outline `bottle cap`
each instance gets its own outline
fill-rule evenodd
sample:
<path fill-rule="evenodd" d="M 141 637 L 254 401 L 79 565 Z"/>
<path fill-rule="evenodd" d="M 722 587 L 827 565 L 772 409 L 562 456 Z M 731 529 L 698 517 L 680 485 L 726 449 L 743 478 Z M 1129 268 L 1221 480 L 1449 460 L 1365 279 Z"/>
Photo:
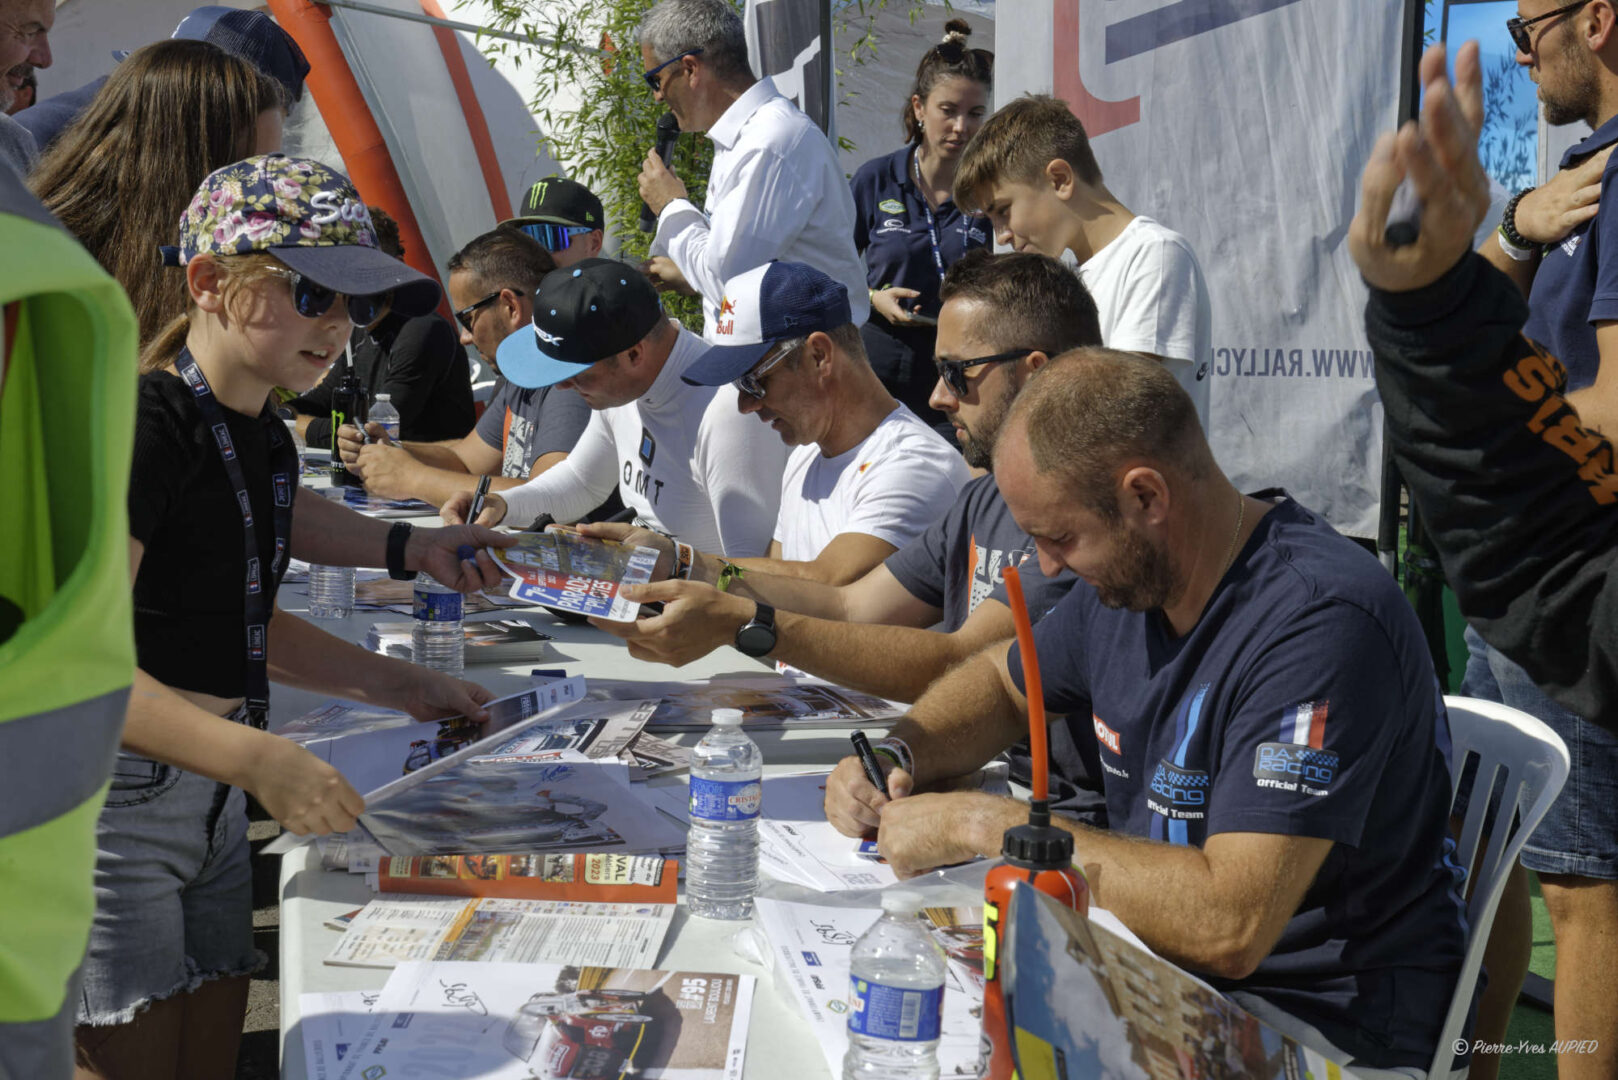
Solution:
<path fill-rule="evenodd" d="M 883 912 L 891 914 L 914 914 L 924 906 L 923 898 L 919 893 L 909 890 L 889 888 L 881 893 L 881 905 Z"/>
<path fill-rule="evenodd" d="M 1064 830 L 1047 825 L 1028 823 L 1008 828 L 1003 835 L 1002 856 L 1012 865 L 1027 869 L 1060 869 L 1070 865 L 1074 849 L 1073 836 Z"/>
<path fill-rule="evenodd" d="M 743 719 L 743 710 L 728 708 L 714 710 L 711 715 L 711 723 L 716 726 L 740 726 Z"/>
<path fill-rule="evenodd" d="M 391 393 L 380 393 L 375 396 L 375 401 L 379 403 L 391 401 Z"/>

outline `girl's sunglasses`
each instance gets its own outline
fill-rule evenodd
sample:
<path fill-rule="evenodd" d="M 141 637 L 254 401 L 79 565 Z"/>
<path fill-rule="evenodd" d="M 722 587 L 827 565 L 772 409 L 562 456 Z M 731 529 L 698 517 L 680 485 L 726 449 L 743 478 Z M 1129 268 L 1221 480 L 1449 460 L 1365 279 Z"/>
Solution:
<path fill-rule="evenodd" d="M 533 223 L 520 226 L 521 231 L 535 240 L 549 251 L 554 252 L 565 250 L 570 247 L 572 237 L 594 231 L 588 227 L 567 226 L 545 223 Z"/>
<path fill-rule="evenodd" d="M 1022 359 L 1037 350 L 1029 349 L 1016 349 L 988 356 L 963 360 L 935 361 L 939 376 L 951 393 L 958 398 L 964 398 L 970 391 L 966 373 L 968 369 Z"/>
<path fill-rule="evenodd" d="M 323 316 L 331 309 L 338 293 L 290 269 L 272 268 L 273 272 L 290 280 L 293 303 L 299 315 L 311 319 Z M 392 290 L 382 293 L 364 296 L 348 296 L 346 300 L 349 319 L 356 326 L 364 328 L 372 325 L 386 315 L 391 308 Z"/>

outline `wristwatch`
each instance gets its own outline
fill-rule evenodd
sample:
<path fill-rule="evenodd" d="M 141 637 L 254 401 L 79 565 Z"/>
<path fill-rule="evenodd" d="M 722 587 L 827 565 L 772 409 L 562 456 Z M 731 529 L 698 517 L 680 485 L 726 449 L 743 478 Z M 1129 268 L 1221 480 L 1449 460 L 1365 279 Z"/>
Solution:
<path fill-rule="evenodd" d="M 405 569 L 405 549 L 414 527 L 407 522 L 397 521 L 390 528 L 386 538 L 385 560 L 389 576 L 392 580 L 409 581 L 416 579 L 416 572 Z"/>
<path fill-rule="evenodd" d="M 755 614 L 752 619 L 738 630 L 735 637 L 735 645 L 738 650 L 749 657 L 761 658 L 767 655 L 776 647 L 777 641 L 773 607 L 757 601 Z"/>

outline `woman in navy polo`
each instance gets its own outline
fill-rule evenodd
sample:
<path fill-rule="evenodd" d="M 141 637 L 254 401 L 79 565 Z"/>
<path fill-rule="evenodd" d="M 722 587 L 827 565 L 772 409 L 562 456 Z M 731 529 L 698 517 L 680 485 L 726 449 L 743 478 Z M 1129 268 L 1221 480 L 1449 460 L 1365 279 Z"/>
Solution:
<path fill-rule="evenodd" d="M 873 368 L 891 393 L 924 419 L 954 436 L 944 417 L 926 405 L 937 376 L 933 363 L 940 286 L 947 267 L 973 247 L 988 245 L 992 236 L 983 217 L 962 215 L 950 196 L 960 155 L 987 115 L 994 54 L 965 44 L 971 29 L 963 19 L 948 21 L 944 41 L 927 52 L 918 65 L 913 91 L 901 114 L 906 143 L 897 151 L 869 160 L 850 181 L 856 206 L 855 245 L 865 256 L 872 313 L 861 334 Z"/>

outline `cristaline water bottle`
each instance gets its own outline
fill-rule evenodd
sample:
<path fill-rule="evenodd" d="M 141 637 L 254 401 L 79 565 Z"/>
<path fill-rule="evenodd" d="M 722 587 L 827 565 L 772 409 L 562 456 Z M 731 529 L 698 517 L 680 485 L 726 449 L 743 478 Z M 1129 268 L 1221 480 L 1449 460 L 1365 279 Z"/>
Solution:
<path fill-rule="evenodd" d="M 355 570 L 351 567 L 339 567 L 311 565 L 309 575 L 309 613 L 311 617 L 322 619 L 343 619 L 349 617 L 353 610 L 355 594 Z"/>
<path fill-rule="evenodd" d="M 463 601 L 461 594 L 440 584 L 423 571 L 416 578 L 414 592 L 413 661 L 458 678 L 463 673 L 465 639 L 462 625 Z"/>
<path fill-rule="evenodd" d="M 694 748 L 690 770 L 690 826 L 687 845 L 686 890 L 688 908 L 693 915 L 718 919 L 739 920 L 751 918 L 758 881 L 758 847 L 757 824 L 762 802 L 762 755 L 756 744 L 743 732 L 741 710 L 720 708 L 712 713 L 712 728 Z"/>
<path fill-rule="evenodd" d="M 400 441 L 401 418 L 396 408 L 392 405 L 390 393 L 378 393 L 369 410 L 367 422 L 379 424 L 383 428 L 388 441 L 395 443 Z"/>
<path fill-rule="evenodd" d="M 843 1080 L 938 1080 L 937 1054 L 946 968 L 945 956 L 916 915 L 923 903 L 917 894 L 891 888 L 882 894 L 883 916 L 856 941 L 852 954 L 848 1028 L 849 1043 L 843 1066 Z"/>

